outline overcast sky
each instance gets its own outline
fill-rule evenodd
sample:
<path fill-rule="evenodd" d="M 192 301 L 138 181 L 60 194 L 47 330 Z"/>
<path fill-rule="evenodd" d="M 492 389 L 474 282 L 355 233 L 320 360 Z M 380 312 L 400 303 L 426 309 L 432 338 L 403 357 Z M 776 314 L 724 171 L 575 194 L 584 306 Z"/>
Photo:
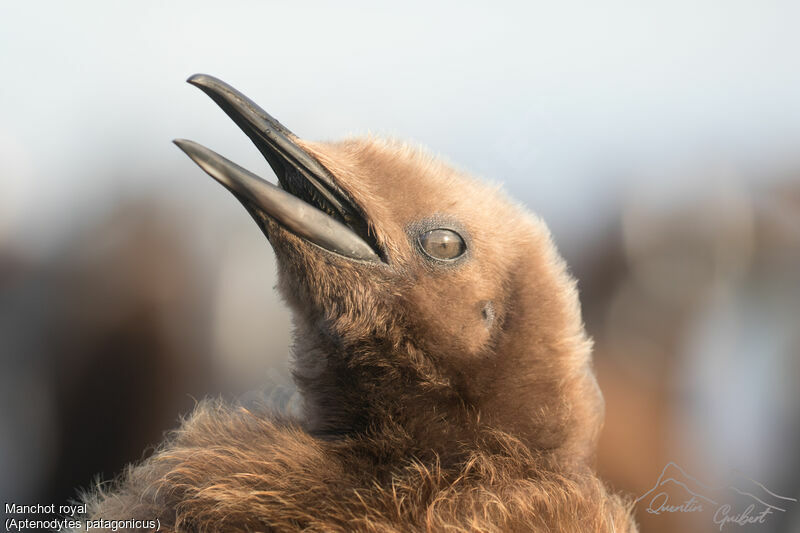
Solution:
<path fill-rule="evenodd" d="M 799 4 L 795 2 L 524 2 L 491 8 L 487 4 L 411 2 L 393 4 L 329 2 L 98 2 L 3 2 L 0 15 L 0 238 L 35 246 L 52 244 L 75 221 L 117 198 L 148 191 L 187 202 L 223 201 L 210 182 L 199 184 L 197 172 L 169 141 L 176 137 L 190 137 L 273 179 L 255 148 L 209 99 L 183 81 L 191 73 L 204 72 L 221 77 L 253 98 L 298 134 L 311 139 L 329 139 L 370 131 L 417 140 L 471 172 L 505 183 L 510 192 L 545 217 L 564 239 L 590 234 L 628 189 L 646 181 L 668 183 L 696 169 L 717 168 L 745 180 L 762 179 L 777 169 L 796 165 L 800 134 Z"/>

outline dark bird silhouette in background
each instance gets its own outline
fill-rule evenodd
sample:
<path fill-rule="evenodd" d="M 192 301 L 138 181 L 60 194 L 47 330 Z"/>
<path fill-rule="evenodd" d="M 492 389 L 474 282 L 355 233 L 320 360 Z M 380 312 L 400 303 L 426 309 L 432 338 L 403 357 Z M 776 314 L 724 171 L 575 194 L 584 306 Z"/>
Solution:
<path fill-rule="evenodd" d="M 279 267 L 279 288 L 295 315 L 294 376 L 304 399 L 304 416 L 298 420 L 256 409 L 214 401 L 203 402 L 149 459 L 129 469 L 111 486 L 89 497 L 89 519 L 160 519 L 161 531 L 577 531 L 636 531 L 627 501 L 609 491 L 593 472 L 591 462 L 604 408 L 591 366 L 591 345 L 582 325 L 576 288 L 543 223 L 498 191 L 467 176 L 422 151 L 399 142 L 365 138 L 332 143 L 303 142 L 242 94 L 213 76 L 195 75 L 188 80 L 209 95 L 255 143 L 279 178 L 277 187 L 192 141 L 174 141 L 194 162 L 233 193 L 263 230 L 274 249 Z"/>

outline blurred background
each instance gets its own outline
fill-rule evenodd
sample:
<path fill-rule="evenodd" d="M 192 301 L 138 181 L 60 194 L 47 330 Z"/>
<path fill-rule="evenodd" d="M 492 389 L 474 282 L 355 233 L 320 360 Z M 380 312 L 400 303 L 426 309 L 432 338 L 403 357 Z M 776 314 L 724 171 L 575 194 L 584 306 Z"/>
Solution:
<path fill-rule="evenodd" d="M 198 170 L 170 141 L 177 136 L 197 140 L 267 178 L 273 174 L 250 142 L 208 98 L 183 80 L 194 72 L 210 72 L 242 90 L 303 138 L 328 139 L 369 132 L 416 140 L 473 174 L 503 183 L 510 194 L 544 217 L 579 281 L 586 325 L 596 342 L 596 371 L 608 404 L 597 467 L 611 485 L 635 497 L 650 490 L 669 461 L 712 485 L 735 469 L 783 496 L 800 498 L 800 110 L 800 5 L 790 1 L 512 3 L 490 8 L 486 4 L 405 2 L 388 9 L 374 3 L 170 2 L 143 1 L 124 4 L 94 0 L 77 4 L 4 2 L 0 10 L 0 501 L 19 503 L 66 503 L 97 476 L 109 480 L 128 462 L 142 457 L 205 395 L 239 396 L 261 390 L 289 408 L 296 401 L 287 369 L 291 319 L 274 291 L 275 273 L 270 246 L 236 200 Z M 697 514 L 650 515 L 637 505 L 642 532 L 713 531 L 718 527 Z M 800 532 L 800 503 L 773 516 L 756 531 Z"/>

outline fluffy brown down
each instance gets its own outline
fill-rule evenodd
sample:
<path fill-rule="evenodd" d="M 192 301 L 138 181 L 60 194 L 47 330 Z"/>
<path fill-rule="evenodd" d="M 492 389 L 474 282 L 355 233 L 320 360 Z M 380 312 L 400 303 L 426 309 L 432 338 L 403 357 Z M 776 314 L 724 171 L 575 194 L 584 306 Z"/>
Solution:
<path fill-rule="evenodd" d="M 292 309 L 295 323 L 294 374 L 304 400 L 304 416 L 295 421 L 261 410 L 206 400 L 147 460 L 128 469 L 116 482 L 89 497 L 89 518 L 160 520 L 161 531 L 373 531 L 377 532 L 636 531 L 628 501 L 610 492 L 593 472 L 590 462 L 602 419 L 602 400 L 591 369 L 591 345 L 583 330 L 576 289 L 543 224 L 494 188 L 478 182 L 421 151 L 400 143 L 367 138 L 329 144 L 301 143 L 332 173 L 338 183 L 363 210 L 388 261 L 379 267 L 351 261 L 306 243 L 263 215 L 261 223 L 276 253 L 283 296 Z M 458 229 L 467 242 L 468 256 L 452 265 L 435 265 L 414 246 L 417 229 L 443 225 Z"/>

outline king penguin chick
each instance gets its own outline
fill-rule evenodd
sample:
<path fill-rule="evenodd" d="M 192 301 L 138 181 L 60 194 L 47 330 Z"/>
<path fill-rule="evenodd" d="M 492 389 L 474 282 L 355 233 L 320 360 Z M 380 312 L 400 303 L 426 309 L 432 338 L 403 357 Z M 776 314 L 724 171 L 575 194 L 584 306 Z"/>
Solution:
<path fill-rule="evenodd" d="M 206 400 L 147 460 L 128 469 L 113 485 L 90 496 L 87 520 L 142 520 L 131 529 L 157 519 L 162 531 L 465 532 L 636 531 L 627 500 L 610 492 L 592 471 L 591 462 L 604 408 L 591 366 L 591 343 L 584 332 L 575 285 L 544 224 L 498 191 L 403 143 L 370 138 L 323 144 L 302 141 L 245 96 L 215 77 L 196 75 L 187 80 L 207 93 L 253 141 L 278 176 L 279 188 L 192 141 L 174 141 L 199 166 L 233 193 L 263 230 L 276 253 L 280 291 L 294 314 L 294 378 L 303 397 L 303 417 L 297 420 L 238 405 Z"/>

